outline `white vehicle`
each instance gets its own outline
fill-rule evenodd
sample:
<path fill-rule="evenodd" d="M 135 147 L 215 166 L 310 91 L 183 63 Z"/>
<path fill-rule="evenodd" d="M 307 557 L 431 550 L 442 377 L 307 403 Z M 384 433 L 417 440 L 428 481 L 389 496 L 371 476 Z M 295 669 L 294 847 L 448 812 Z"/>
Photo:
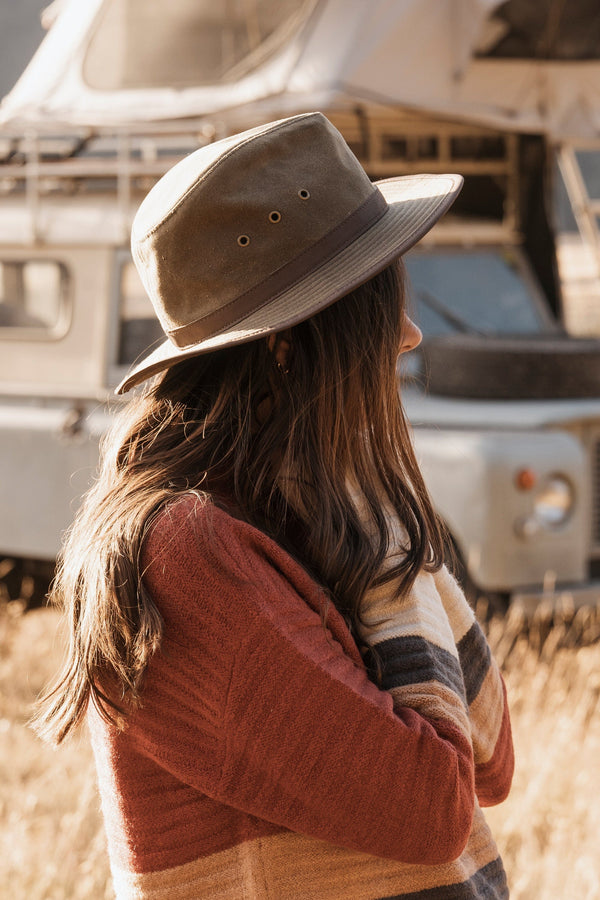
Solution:
<path fill-rule="evenodd" d="M 595 214 L 572 144 L 573 138 L 592 139 L 600 127 L 600 112 L 587 99 L 599 66 L 587 58 L 589 38 L 580 35 L 582 60 L 545 63 L 500 59 L 497 47 L 510 39 L 512 2 L 436 0 L 434 15 L 424 1 L 346 5 L 339 0 L 231 4 L 170 2 L 157 22 L 155 5 L 111 0 L 68 0 L 27 71 L 5 102 L 0 122 L 0 573 L 9 594 L 42 591 L 62 536 L 97 465 L 99 441 L 120 402 L 111 392 L 133 360 L 160 334 L 128 253 L 128 235 L 132 214 L 145 192 L 172 163 L 198 145 L 256 123 L 311 108 L 325 110 L 374 178 L 421 171 L 460 171 L 466 185 L 453 210 L 406 260 L 415 315 L 426 337 L 402 381 L 403 399 L 414 427 L 416 447 L 435 506 L 448 527 L 468 582 L 487 595 L 535 606 L 541 598 L 567 595 L 575 604 L 598 599 L 600 562 L 600 355 L 595 341 L 566 337 L 558 266 L 583 247 L 591 261 L 585 302 L 589 305 L 596 275 Z M 548 204 L 554 193 L 549 161 L 560 157 L 562 178 L 577 214 L 577 238 L 559 242 Z M 211 63 L 220 83 L 210 84 L 189 40 L 190 24 L 210 30 Z M 577 283 L 570 271 L 569 310 L 577 301 Z M 460 25 L 460 41 L 448 43 L 449 24 Z M 469 14 L 461 26 L 455 10 L 469 5 Z M 426 78 L 416 57 L 426 53 L 429 61 Z M 530 4 L 532 16 L 549 4 Z"/>

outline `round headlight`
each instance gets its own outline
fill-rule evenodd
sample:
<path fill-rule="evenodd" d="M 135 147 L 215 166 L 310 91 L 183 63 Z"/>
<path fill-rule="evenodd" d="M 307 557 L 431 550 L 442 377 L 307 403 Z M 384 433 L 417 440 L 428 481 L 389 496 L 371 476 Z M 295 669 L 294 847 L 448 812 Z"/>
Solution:
<path fill-rule="evenodd" d="M 534 501 L 534 509 L 536 518 L 542 526 L 549 528 L 558 527 L 565 523 L 571 514 L 574 503 L 574 491 L 569 481 L 561 475 L 552 475 L 545 480 L 540 487 Z"/>

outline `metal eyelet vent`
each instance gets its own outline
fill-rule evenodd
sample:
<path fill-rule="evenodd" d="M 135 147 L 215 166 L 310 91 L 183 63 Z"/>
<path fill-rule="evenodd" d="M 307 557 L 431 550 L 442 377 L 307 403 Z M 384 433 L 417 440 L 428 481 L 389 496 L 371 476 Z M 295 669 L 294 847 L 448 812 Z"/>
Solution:
<path fill-rule="evenodd" d="M 272 223 L 276 223 L 280 222 L 282 217 L 280 212 L 275 210 L 269 213 L 269 221 Z"/>
<path fill-rule="evenodd" d="M 306 189 L 301 189 L 298 191 L 298 195 L 301 199 L 306 200 L 310 198 L 310 192 Z"/>
<path fill-rule="evenodd" d="M 240 247 L 244 247 L 248 246 L 250 242 L 250 237 L 247 235 L 243 234 L 239 236 L 238 235 L 237 242 Z"/>

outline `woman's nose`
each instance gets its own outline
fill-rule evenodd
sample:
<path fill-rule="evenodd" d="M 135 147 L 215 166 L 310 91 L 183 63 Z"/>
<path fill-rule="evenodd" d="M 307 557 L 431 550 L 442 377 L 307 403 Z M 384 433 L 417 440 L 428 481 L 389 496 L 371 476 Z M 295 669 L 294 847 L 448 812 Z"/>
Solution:
<path fill-rule="evenodd" d="M 408 352 L 416 348 L 421 343 L 422 337 L 422 333 L 419 327 L 405 314 L 403 326 L 401 344 L 399 350 L 400 353 Z"/>

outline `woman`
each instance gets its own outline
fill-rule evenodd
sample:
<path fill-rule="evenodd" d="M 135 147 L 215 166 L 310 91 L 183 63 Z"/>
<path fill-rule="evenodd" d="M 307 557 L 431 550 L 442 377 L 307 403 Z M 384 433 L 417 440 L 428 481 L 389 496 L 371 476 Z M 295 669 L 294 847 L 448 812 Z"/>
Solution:
<path fill-rule="evenodd" d="M 88 712 L 117 895 L 124 898 L 422 898 L 507 897 L 505 874 L 479 805 L 503 800 L 513 775 L 510 727 L 500 675 L 461 592 L 444 567 L 442 535 L 418 469 L 397 393 L 396 356 L 416 345 L 420 335 L 406 316 L 400 255 L 432 226 L 460 190 L 459 176 L 413 176 L 371 184 L 339 133 L 316 112 L 277 122 L 203 148 L 174 167 L 152 190 L 137 213 L 132 235 L 133 256 L 168 339 L 128 374 L 119 391 L 160 375 L 129 404 L 105 446 L 101 473 L 71 532 L 53 592 L 69 609 L 72 632 L 68 666 L 40 712 L 39 728 L 59 742 Z"/>

